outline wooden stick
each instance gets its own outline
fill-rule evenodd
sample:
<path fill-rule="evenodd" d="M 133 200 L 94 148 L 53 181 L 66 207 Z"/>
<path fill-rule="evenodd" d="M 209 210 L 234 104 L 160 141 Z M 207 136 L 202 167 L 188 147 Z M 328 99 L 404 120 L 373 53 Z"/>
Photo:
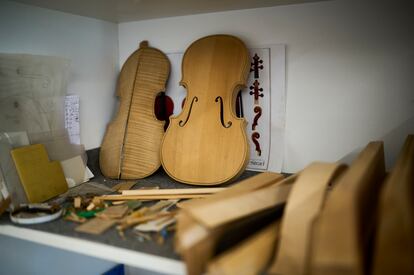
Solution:
<path fill-rule="evenodd" d="M 118 226 L 117 227 L 118 230 L 124 230 L 128 228 L 137 224 L 146 222 L 150 221 L 163 217 L 172 216 L 176 215 L 176 212 L 159 212 L 161 213 L 151 214 L 153 215 L 148 215 L 136 218 L 127 220 Z"/>
<path fill-rule="evenodd" d="M 174 195 L 195 194 L 210 194 L 219 192 L 224 190 L 228 188 L 183 188 L 181 189 L 168 189 L 140 190 L 124 190 L 122 191 L 122 195 L 151 195 L 155 196 L 160 195 Z"/>
<path fill-rule="evenodd" d="M 209 196 L 209 194 L 184 194 L 182 195 L 106 195 L 98 197 L 99 199 L 104 200 L 116 201 L 117 200 L 159 200 L 178 199 L 186 199 L 199 198 L 203 198 L 207 196 Z"/>

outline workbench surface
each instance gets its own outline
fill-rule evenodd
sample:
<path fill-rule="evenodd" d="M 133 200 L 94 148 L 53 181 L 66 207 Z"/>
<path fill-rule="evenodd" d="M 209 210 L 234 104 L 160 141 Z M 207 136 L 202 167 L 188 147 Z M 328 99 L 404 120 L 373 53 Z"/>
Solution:
<path fill-rule="evenodd" d="M 17 225 L 12 223 L 7 215 L 3 215 L 0 219 L 0 234 L 6 235 L 59 248 L 79 253 L 150 270 L 161 272 L 180 274 L 185 273 L 184 264 L 180 261 L 180 257 L 174 252 L 173 245 L 173 234 L 170 234 L 163 245 L 159 245 L 154 241 L 148 241 L 140 242 L 134 233 L 129 230 L 125 230 L 125 239 L 122 239 L 114 227 L 100 235 L 95 235 L 78 232 L 74 230 L 79 224 L 61 219 L 47 223 L 32 225 Z M 159 188 L 186 188 L 195 187 L 179 183 L 168 177 L 161 168 L 156 173 L 149 177 L 144 179 L 138 180 L 135 188 L 147 186 L 159 186 Z M 117 180 L 110 180 L 103 177 L 99 169 L 99 149 L 96 149 L 87 151 L 88 159 L 88 166 L 95 176 L 91 181 L 101 183 L 108 187 L 111 187 L 120 182 Z M 238 181 L 257 174 L 257 172 L 250 171 L 246 171 L 236 180 Z M 221 186 L 227 186 L 233 183 L 229 183 Z"/>

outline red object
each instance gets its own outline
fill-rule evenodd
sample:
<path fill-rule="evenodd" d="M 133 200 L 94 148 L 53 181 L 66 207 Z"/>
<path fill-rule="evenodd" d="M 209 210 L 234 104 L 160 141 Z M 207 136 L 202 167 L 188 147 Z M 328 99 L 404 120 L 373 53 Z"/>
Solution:
<path fill-rule="evenodd" d="M 259 78 L 259 70 L 262 70 L 264 68 L 263 65 L 260 65 L 264 62 L 263 61 L 255 52 L 255 54 L 253 58 L 253 62 L 251 63 L 251 67 L 250 72 L 254 71 L 254 77 L 255 79 Z"/>
<path fill-rule="evenodd" d="M 258 102 L 259 97 L 264 97 L 263 93 L 260 93 L 264 90 L 261 88 L 259 88 L 260 84 L 256 79 L 252 86 L 249 87 L 251 91 L 249 94 L 252 95 L 254 95 L 255 102 Z"/>
<path fill-rule="evenodd" d="M 256 113 L 255 117 L 254 118 L 252 126 L 252 127 L 253 132 L 258 124 L 258 121 L 262 114 L 262 108 L 260 106 L 256 106 L 254 109 L 254 113 Z"/>
<path fill-rule="evenodd" d="M 258 140 L 260 138 L 260 134 L 258 132 L 254 132 L 251 137 L 253 142 L 255 145 L 255 149 L 257 152 L 258 156 L 261 156 L 261 151 L 260 144 Z"/>
<path fill-rule="evenodd" d="M 164 129 L 165 131 L 168 127 L 169 123 L 169 117 L 173 114 L 174 106 L 172 99 L 163 92 L 159 94 L 158 94 L 155 100 L 154 108 L 154 112 L 157 119 L 161 121 L 165 121 Z"/>

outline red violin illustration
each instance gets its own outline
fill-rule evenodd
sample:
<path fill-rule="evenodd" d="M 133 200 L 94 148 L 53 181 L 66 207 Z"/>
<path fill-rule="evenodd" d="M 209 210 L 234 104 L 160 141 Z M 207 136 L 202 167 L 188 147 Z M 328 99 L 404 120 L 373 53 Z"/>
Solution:
<path fill-rule="evenodd" d="M 260 155 L 261 157 L 261 151 L 260 144 L 258 140 L 260 138 L 260 134 L 258 132 L 254 132 L 251 137 L 253 142 L 255 145 L 255 149 L 259 157 Z"/>
<path fill-rule="evenodd" d="M 264 68 L 263 65 L 260 65 L 264 62 L 263 61 L 255 52 L 255 54 L 253 58 L 253 62 L 251 63 L 251 67 L 250 72 L 254 71 L 254 77 L 255 79 L 259 78 L 259 70 L 262 70 Z"/>
<path fill-rule="evenodd" d="M 263 93 L 260 93 L 264 90 L 258 86 L 260 86 L 260 84 L 256 79 L 252 86 L 249 87 L 251 91 L 249 94 L 252 95 L 254 95 L 254 98 L 255 104 L 258 104 L 258 101 L 259 97 L 264 97 Z"/>
<path fill-rule="evenodd" d="M 256 106 L 254 109 L 254 113 L 256 113 L 256 114 L 253 121 L 252 128 L 253 132 L 255 130 L 257 125 L 258 125 L 258 121 L 262 114 L 262 108 L 260 106 Z"/>

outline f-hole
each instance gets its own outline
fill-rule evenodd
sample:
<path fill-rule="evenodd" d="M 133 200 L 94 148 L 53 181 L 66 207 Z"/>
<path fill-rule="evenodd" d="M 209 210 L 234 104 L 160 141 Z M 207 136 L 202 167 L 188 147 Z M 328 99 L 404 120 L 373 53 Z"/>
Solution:
<path fill-rule="evenodd" d="M 193 97 L 192 101 L 191 102 L 189 111 L 185 121 L 181 120 L 179 121 L 179 125 L 180 127 L 184 127 L 188 121 L 191 114 L 191 113 L 193 106 L 194 102 L 198 102 L 198 98 L 197 97 Z"/>
<path fill-rule="evenodd" d="M 224 128 L 230 128 L 232 124 L 231 120 L 230 122 L 229 120 L 226 125 L 224 122 L 223 105 L 223 100 L 221 96 L 218 96 L 215 100 L 215 102 L 219 102 L 220 104 L 220 117 L 221 123 Z"/>

